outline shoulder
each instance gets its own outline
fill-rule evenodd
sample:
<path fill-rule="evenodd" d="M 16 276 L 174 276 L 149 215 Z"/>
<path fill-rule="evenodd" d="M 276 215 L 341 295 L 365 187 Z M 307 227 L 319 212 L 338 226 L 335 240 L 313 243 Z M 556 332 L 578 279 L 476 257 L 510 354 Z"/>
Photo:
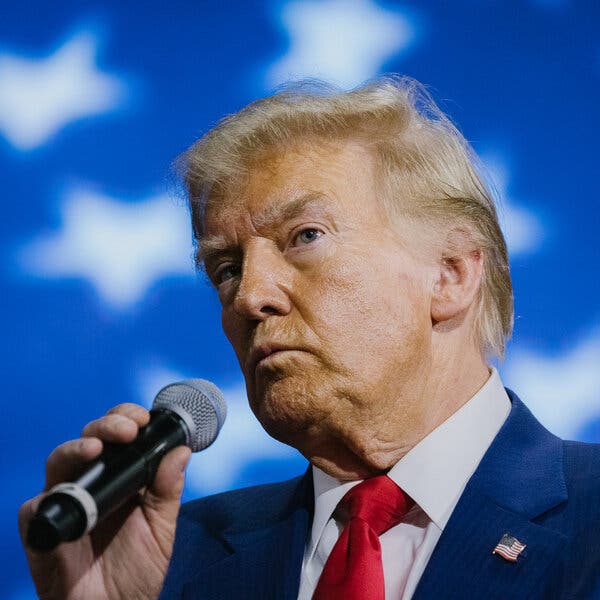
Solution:
<path fill-rule="evenodd" d="M 246 536 L 260 535 L 262 531 L 285 519 L 295 510 L 304 506 L 310 511 L 312 499 L 312 479 L 309 471 L 305 475 L 281 482 L 244 488 L 214 495 L 183 504 L 179 513 L 173 551 L 161 598 L 179 597 L 181 585 L 202 568 L 207 569 L 232 555 L 231 542 L 241 535 Z"/>
<path fill-rule="evenodd" d="M 565 473 L 570 474 L 572 481 L 591 480 L 595 480 L 600 484 L 600 444 L 594 443 L 588 443 L 565 440 L 563 441 L 564 453 L 564 461 Z"/>
<path fill-rule="evenodd" d="M 563 465 L 568 496 L 575 502 L 585 505 L 594 500 L 594 509 L 588 512 L 598 521 L 600 517 L 597 508 L 600 501 L 600 444 L 594 444 L 571 441 L 563 441 Z"/>
<path fill-rule="evenodd" d="M 595 597 L 600 591 L 600 581 L 597 576 L 600 571 L 600 512 L 598 508 L 600 504 L 600 444 L 593 444 L 570 441 L 563 441 L 563 469 L 567 500 L 538 519 L 538 524 L 557 530 L 565 536 L 565 549 L 560 563 L 555 566 L 555 580 L 564 588 L 574 595 L 568 597 L 587 598 Z"/>
<path fill-rule="evenodd" d="M 305 495 L 305 489 L 309 484 L 305 475 L 281 482 L 259 485 L 225 492 L 196 500 L 183 504 L 180 510 L 178 522 L 178 528 L 186 527 L 207 528 L 211 530 L 228 530 L 232 528 L 253 528 L 284 517 L 291 508 L 296 506 L 303 501 Z"/>

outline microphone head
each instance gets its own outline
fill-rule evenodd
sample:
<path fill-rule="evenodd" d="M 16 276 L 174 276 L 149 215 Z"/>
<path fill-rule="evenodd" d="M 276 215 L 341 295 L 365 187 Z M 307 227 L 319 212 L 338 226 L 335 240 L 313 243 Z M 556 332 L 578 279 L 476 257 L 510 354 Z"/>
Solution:
<path fill-rule="evenodd" d="M 224 398 L 220 390 L 211 382 L 201 379 L 193 379 L 168 385 L 159 391 L 153 403 L 152 409 L 162 408 L 175 412 L 184 420 L 188 430 L 188 446 L 195 452 L 202 450 L 214 442 L 225 420 L 227 410 Z"/>

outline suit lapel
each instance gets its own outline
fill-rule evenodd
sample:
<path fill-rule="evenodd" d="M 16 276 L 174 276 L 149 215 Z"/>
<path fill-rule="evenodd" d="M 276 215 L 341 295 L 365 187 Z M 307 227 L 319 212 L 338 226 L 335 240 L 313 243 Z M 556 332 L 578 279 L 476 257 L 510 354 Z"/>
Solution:
<path fill-rule="evenodd" d="M 532 588 L 550 571 L 566 545 L 566 537 L 531 520 L 567 499 L 562 462 L 562 442 L 543 428 L 514 394 L 510 392 L 512 408 L 507 420 L 488 450 L 468 484 L 443 532 L 413 597 L 416 600 L 441 596 L 445 598 L 530 598 Z M 514 563 L 491 553 L 505 532 L 516 538 L 527 547 Z"/>
<path fill-rule="evenodd" d="M 562 463 L 562 442 L 543 428 L 516 396 L 509 392 L 512 402 L 511 413 L 467 485 L 433 553 L 413 597 L 418 600 L 440 597 L 447 599 L 478 598 L 529 598 L 533 587 L 551 570 L 565 547 L 566 540 L 561 534 L 535 523 L 533 519 L 567 499 Z M 218 562 L 196 569 L 197 575 L 183 586 L 182 600 L 215 600 L 225 598 L 296 600 L 303 554 L 311 517 L 312 497 L 310 468 L 288 510 L 276 518 L 267 518 L 249 529 L 224 531 L 220 539 L 228 555 Z M 505 532 L 527 545 L 515 563 L 509 562 L 491 553 Z"/>
<path fill-rule="evenodd" d="M 263 526 L 258 526 L 249 530 L 223 532 L 222 541 L 230 554 L 222 560 L 196 571 L 197 575 L 183 586 L 181 600 L 214 600 L 228 598 L 293 600 L 297 598 L 303 554 L 311 516 L 312 501 L 309 501 L 308 490 L 312 500 L 312 479 L 309 472 L 305 477 L 287 514 L 283 517 Z"/>
<path fill-rule="evenodd" d="M 469 598 L 506 599 L 532 598 L 531 588 L 547 574 L 566 545 L 564 536 L 547 528 L 535 524 L 519 514 L 501 507 L 472 487 L 466 492 L 439 541 L 414 595 L 413 600 L 441 597 L 448 599 Z M 514 563 L 492 553 L 496 545 L 506 532 L 527 546 Z"/>

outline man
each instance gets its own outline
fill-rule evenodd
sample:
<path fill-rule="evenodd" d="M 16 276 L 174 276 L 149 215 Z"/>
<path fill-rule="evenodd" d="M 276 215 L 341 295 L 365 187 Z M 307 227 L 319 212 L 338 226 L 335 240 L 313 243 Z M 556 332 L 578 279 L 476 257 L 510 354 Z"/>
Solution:
<path fill-rule="evenodd" d="M 486 356 L 501 355 L 512 326 L 512 294 L 506 249 L 493 204 L 467 143 L 414 81 L 384 79 L 348 93 L 291 90 L 257 102 L 223 121 L 189 150 L 184 160 L 199 258 L 220 296 L 223 328 L 235 350 L 246 381 L 249 405 L 270 435 L 297 448 L 313 465 L 303 478 L 207 498 L 184 506 L 175 527 L 188 449 L 178 448 L 164 458 L 151 489 L 85 538 L 43 557 L 27 549 L 32 573 L 42 598 L 156 598 L 200 598 L 591 598 L 600 578 L 600 448 L 562 441 L 545 431 L 514 394 L 505 392 L 497 372 L 487 366 Z M 48 458 L 46 490 L 101 452 L 101 441 L 131 441 L 149 416 L 142 408 L 124 404 L 84 428 L 82 438 L 59 446 Z M 23 532 L 40 497 L 26 502 L 20 514 Z"/>

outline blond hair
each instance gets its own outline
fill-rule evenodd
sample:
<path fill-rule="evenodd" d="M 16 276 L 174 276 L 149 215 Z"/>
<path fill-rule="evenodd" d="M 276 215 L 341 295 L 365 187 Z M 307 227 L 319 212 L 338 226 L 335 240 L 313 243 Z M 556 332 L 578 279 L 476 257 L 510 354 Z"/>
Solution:
<path fill-rule="evenodd" d="M 483 255 L 483 276 L 479 292 L 474 331 L 482 352 L 502 357 L 513 323 L 513 299 L 506 244 L 498 220 L 492 193 L 482 178 L 479 161 L 466 140 L 436 105 L 422 85 L 408 77 L 384 77 L 347 92 L 340 91 L 320 82 L 303 82 L 286 86 L 274 95 L 253 102 L 237 113 L 226 117 L 192 146 L 180 159 L 189 196 L 196 243 L 202 239 L 203 216 L 208 202 L 217 201 L 267 153 L 308 139 L 333 141 L 356 140 L 372 150 L 376 162 L 378 179 L 385 190 L 383 198 L 389 211 L 418 219 L 430 227 L 442 241 L 453 231 L 465 232 Z"/>

